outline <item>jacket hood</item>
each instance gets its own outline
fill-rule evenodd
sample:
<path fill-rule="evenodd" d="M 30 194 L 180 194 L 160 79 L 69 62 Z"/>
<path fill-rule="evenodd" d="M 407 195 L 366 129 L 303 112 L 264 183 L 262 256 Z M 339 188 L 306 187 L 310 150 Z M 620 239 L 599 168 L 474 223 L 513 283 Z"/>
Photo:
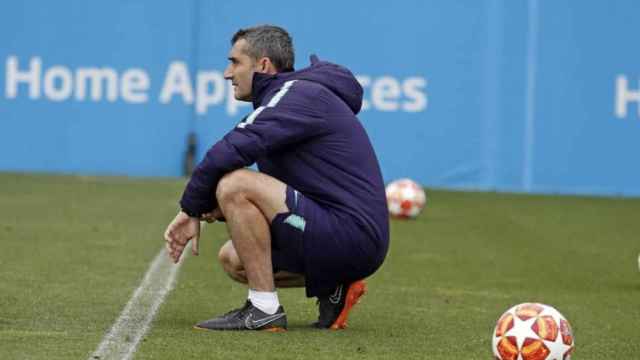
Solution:
<path fill-rule="evenodd" d="M 311 66 L 297 71 L 279 73 L 274 75 L 270 75 L 256 72 L 253 76 L 252 91 L 253 104 L 254 108 L 259 107 L 264 97 L 270 89 L 281 86 L 285 82 L 291 80 L 305 80 L 318 83 L 329 89 L 347 104 L 354 114 L 357 114 L 361 109 L 363 97 L 363 91 L 362 87 L 353 74 L 345 67 L 325 61 L 320 61 L 316 55 L 310 56 Z"/>

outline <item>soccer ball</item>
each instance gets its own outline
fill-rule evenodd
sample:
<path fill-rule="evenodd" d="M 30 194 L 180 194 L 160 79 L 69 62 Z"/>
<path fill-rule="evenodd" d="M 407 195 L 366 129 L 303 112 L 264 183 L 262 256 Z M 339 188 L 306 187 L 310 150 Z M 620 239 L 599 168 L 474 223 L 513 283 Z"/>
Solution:
<path fill-rule="evenodd" d="M 574 347 L 574 337 L 569 323 L 564 316 L 551 306 L 537 303 L 524 303 L 515 306 L 506 311 L 497 322 L 492 338 L 492 346 L 494 357 L 498 360 L 570 360 Z"/>
<path fill-rule="evenodd" d="M 390 215 L 394 217 L 403 218 L 414 218 L 418 216 L 425 206 L 426 200 L 426 196 L 422 187 L 410 179 L 399 179 L 388 184 L 386 188 L 386 196 Z"/>

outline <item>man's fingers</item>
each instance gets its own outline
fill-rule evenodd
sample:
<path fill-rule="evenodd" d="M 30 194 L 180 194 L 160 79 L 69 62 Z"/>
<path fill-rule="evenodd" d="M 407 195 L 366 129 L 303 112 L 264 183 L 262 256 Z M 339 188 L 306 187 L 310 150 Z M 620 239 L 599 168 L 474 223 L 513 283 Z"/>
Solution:
<path fill-rule="evenodd" d="M 172 262 L 177 263 L 189 239 L 185 237 L 184 229 L 185 219 L 189 219 L 180 211 L 168 226 L 164 233 L 164 238 L 166 242 L 165 247 L 169 256 L 174 261 Z"/>
<path fill-rule="evenodd" d="M 199 253 L 199 236 L 194 236 L 192 240 L 192 254 L 197 256 Z"/>
<path fill-rule="evenodd" d="M 173 262 L 175 263 L 179 263 L 178 262 L 182 253 L 182 251 L 180 250 L 174 250 L 172 253 Z"/>
<path fill-rule="evenodd" d="M 211 220 L 212 216 L 212 213 L 208 212 L 210 213 L 205 213 L 201 215 L 200 220 L 203 221 L 207 221 L 207 222 Z"/>
<path fill-rule="evenodd" d="M 213 212 L 209 212 L 202 215 L 200 218 L 201 221 L 206 221 L 207 223 L 211 223 L 216 222 L 216 219 Z"/>
<path fill-rule="evenodd" d="M 192 254 L 197 256 L 199 253 L 199 240 L 201 229 L 201 225 L 199 221 L 198 220 L 195 224 L 195 234 L 192 239 Z"/>
<path fill-rule="evenodd" d="M 168 226 L 164 234 L 164 238 L 166 242 L 165 245 L 166 250 L 169 257 L 173 259 L 173 254 L 172 256 L 173 248 L 172 246 L 173 242 L 171 238 L 171 234 L 170 232 L 171 226 Z"/>
<path fill-rule="evenodd" d="M 225 219 L 223 214 L 220 208 L 218 207 L 214 209 L 211 214 L 212 214 L 213 218 L 218 221 L 224 221 Z"/>
<path fill-rule="evenodd" d="M 178 249 L 178 245 L 175 242 L 171 241 L 172 242 L 167 242 L 166 245 L 167 252 L 169 256 L 173 261 L 176 264 L 178 260 L 182 251 Z"/>
<path fill-rule="evenodd" d="M 183 214 L 179 213 L 166 230 L 164 236 L 166 242 L 165 246 L 169 255 L 172 259 L 174 263 L 178 263 L 181 256 L 189 241 L 192 240 L 192 252 L 195 256 L 199 254 L 200 219 L 194 218 L 190 218 Z M 210 217 L 211 213 L 203 215 L 204 218 Z"/>
<path fill-rule="evenodd" d="M 185 247 L 186 246 L 178 244 L 175 246 L 175 250 L 181 252 L 183 252 Z"/>

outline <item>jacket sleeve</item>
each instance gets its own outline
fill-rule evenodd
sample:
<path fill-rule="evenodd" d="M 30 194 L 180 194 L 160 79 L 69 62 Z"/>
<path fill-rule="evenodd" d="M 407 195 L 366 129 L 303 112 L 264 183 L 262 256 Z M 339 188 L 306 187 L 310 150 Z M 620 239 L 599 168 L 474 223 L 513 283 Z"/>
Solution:
<path fill-rule="evenodd" d="M 303 82 L 294 85 L 292 81 L 284 84 L 265 106 L 260 106 L 208 150 L 204 158 L 195 169 L 183 193 L 180 203 L 183 211 L 194 217 L 199 217 L 217 207 L 215 192 L 219 180 L 228 172 L 251 165 L 258 159 L 285 146 L 306 140 L 328 131 L 325 118 L 321 115 L 323 106 L 321 99 L 303 86 Z"/>

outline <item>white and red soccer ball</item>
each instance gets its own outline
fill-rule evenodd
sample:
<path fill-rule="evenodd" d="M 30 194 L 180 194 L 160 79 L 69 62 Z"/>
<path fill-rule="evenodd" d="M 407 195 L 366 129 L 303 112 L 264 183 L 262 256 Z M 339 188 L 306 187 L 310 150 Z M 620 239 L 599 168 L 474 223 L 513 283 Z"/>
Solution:
<path fill-rule="evenodd" d="M 390 215 L 399 218 L 414 218 L 418 216 L 423 209 L 426 203 L 426 196 L 422 187 L 412 180 L 404 178 L 394 181 L 388 184 L 386 188 L 386 196 Z"/>
<path fill-rule="evenodd" d="M 570 360 L 574 347 L 574 337 L 569 323 L 565 317 L 551 306 L 537 303 L 524 303 L 515 306 L 506 311 L 497 322 L 492 338 L 492 348 L 495 359 L 500 360 Z"/>

